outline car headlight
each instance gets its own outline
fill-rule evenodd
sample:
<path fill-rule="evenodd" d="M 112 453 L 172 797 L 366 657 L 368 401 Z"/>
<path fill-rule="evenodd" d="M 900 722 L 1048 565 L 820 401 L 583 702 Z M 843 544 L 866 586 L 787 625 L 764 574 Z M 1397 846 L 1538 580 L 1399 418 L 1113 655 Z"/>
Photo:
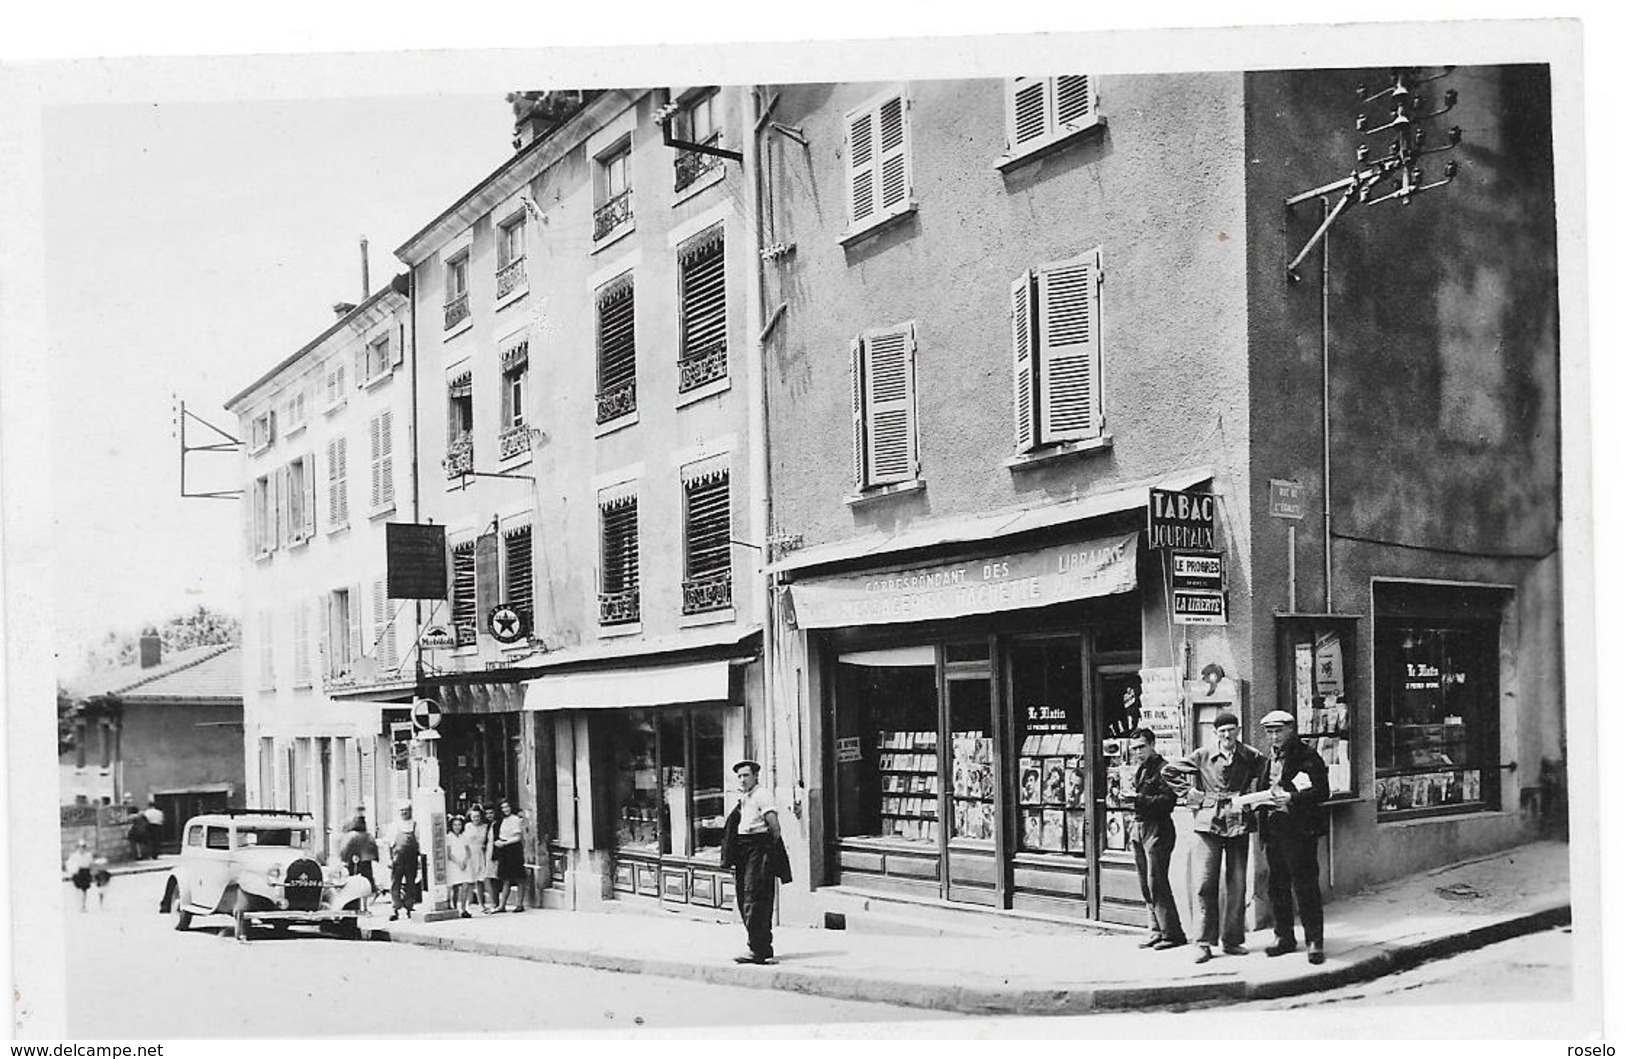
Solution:
<path fill-rule="evenodd" d="M 278 864 L 273 864 L 266 869 L 266 876 L 269 882 L 276 883 L 281 879 L 283 868 Z"/>

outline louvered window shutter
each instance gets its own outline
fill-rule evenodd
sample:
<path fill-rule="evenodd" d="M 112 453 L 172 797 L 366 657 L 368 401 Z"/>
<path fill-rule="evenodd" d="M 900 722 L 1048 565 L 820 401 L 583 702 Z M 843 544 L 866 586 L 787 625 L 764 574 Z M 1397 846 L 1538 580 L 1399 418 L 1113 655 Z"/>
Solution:
<path fill-rule="evenodd" d="M 350 646 L 350 655 L 352 670 L 356 662 L 364 656 L 363 628 L 362 615 L 364 600 L 361 584 L 352 584 L 349 589 L 347 603 L 348 631 Z"/>
<path fill-rule="evenodd" d="M 911 182 L 909 168 L 907 126 L 907 104 L 902 95 L 885 100 L 879 108 L 880 189 L 879 208 L 884 213 L 892 213 L 905 206 L 909 198 Z"/>
<path fill-rule="evenodd" d="M 534 629 L 534 593 L 532 571 L 532 535 L 530 527 L 526 526 L 509 532 L 504 538 L 505 592 L 505 602 L 527 614 Z"/>
<path fill-rule="evenodd" d="M 274 774 L 274 789 L 272 793 L 272 801 L 276 807 L 285 809 L 289 806 L 290 762 L 291 748 L 285 748 L 280 752 L 272 751 L 275 763 Z"/>
<path fill-rule="evenodd" d="M 303 463 L 303 519 L 302 534 L 307 539 L 314 537 L 317 523 L 315 512 L 316 506 L 316 466 L 313 451 L 306 454 Z"/>
<path fill-rule="evenodd" d="M 373 417 L 369 422 L 370 480 L 370 497 L 369 510 L 375 510 L 381 506 L 381 422 L 380 417 Z"/>
<path fill-rule="evenodd" d="M 451 615 L 458 645 L 473 644 L 477 636 L 475 546 L 471 540 L 452 549 L 452 585 Z"/>
<path fill-rule="evenodd" d="M 1013 349 L 1014 412 L 1015 446 L 1018 453 L 1030 452 L 1036 445 L 1036 394 L 1032 334 L 1032 273 L 1023 272 L 1012 284 L 1010 309 Z"/>
<path fill-rule="evenodd" d="M 390 362 L 392 367 L 398 367 L 404 362 L 405 340 L 405 325 L 403 324 L 398 327 L 391 340 L 391 353 Z"/>
<path fill-rule="evenodd" d="M 386 410 L 378 416 L 379 424 L 379 505 L 388 507 L 394 503 L 392 446 L 393 442 L 392 411 Z"/>
<path fill-rule="evenodd" d="M 272 548 L 287 544 L 288 526 L 289 486 L 289 469 L 285 466 L 276 470 L 271 476 L 275 484 L 276 502 L 274 532 L 271 541 Z"/>
<path fill-rule="evenodd" d="M 864 340 L 867 437 L 866 459 L 871 485 L 908 481 L 915 477 L 917 460 L 914 415 L 914 337 L 912 324 L 897 328 L 868 333 Z"/>
<path fill-rule="evenodd" d="M 875 150 L 874 137 L 875 114 L 871 109 L 848 117 L 849 201 L 851 223 L 855 226 L 867 221 L 875 211 L 877 154 Z"/>
<path fill-rule="evenodd" d="M 1039 268 L 1037 280 L 1039 332 L 1038 344 L 1040 439 L 1044 443 L 1091 438 L 1101 432 L 1099 379 L 1098 280 L 1098 252 Z"/>
<path fill-rule="evenodd" d="M 333 676 L 333 653 L 330 648 L 330 620 L 328 609 L 330 604 L 328 594 L 324 593 L 317 596 L 315 605 L 316 621 L 315 656 L 319 672 L 325 677 Z"/>
<path fill-rule="evenodd" d="M 726 294 L 725 257 L 723 235 L 719 226 L 713 233 L 702 236 L 681 252 L 681 341 L 680 358 L 684 360 L 706 357 L 726 345 Z"/>
<path fill-rule="evenodd" d="M 329 524 L 334 527 L 340 523 L 338 462 L 336 453 L 337 439 L 328 440 L 325 454 L 329 504 Z"/>
<path fill-rule="evenodd" d="M 638 590 L 639 585 L 638 510 L 636 497 L 632 496 L 603 506 L 601 512 L 603 539 L 603 591 L 611 594 Z"/>
<path fill-rule="evenodd" d="M 1092 78 L 1084 75 L 1054 77 L 1055 109 L 1057 125 L 1063 128 L 1079 123 L 1088 118 L 1095 110 Z"/>
<path fill-rule="evenodd" d="M 1043 138 L 1048 130 L 1049 92 L 1048 79 L 1036 77 L 1017 77 L 1011 81 L 1008 124 L 1011 150 L 1019 150 L 1031 143 Z"/>
<path fill-rule="evenodd" d="M 731 564 L 731 531 L 729 475 L 725 469 L 695 477 L 685 484 L 685 513 L 686 577 L 695 578 L 728 570 Z"/>
<path fill-rule="evenodd" d="M 363 386 L 370 376 L 368 358 L 369 360 L 370 347 L 364 343 L 356 350 L 354 364 L 354 380 L 357 387 Z"/>
<path fill-rule="evenodd" d="M 859 338 L 852 340 L 850 347 L 852 416 L 852 452 L 854 489 L 861 490 L 868 485 L 866 470 L 865 390 L 863 364 L 863 340 Z"/>
<path fill-rule="evenodd" d="M 340 525 L 348 524 L 348 489 L 347 466 L 347 438 L 342 436 L 336 439 L 336 457 L 338 481 L 337 489 L 338 511 L 335 522 Z"/>

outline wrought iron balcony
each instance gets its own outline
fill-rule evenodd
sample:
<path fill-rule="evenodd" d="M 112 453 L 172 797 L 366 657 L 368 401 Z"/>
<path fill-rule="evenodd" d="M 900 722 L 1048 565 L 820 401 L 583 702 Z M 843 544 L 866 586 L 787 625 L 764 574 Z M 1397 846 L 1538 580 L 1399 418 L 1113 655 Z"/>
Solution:
<path fill-rule="evenodd" d="M 470 317 L 469 297 L 466 292 L 447 303 L 444 308 L 444 329 L 448 331 Z"/>
<path fill-rule="evenodd" d="M 627 591 L 608 593 L 601 592 L 598 597 L 599 607 L 599 623 L 603 625 L 625 624 L 638 621 L 640 616 L 639 599 L 639 591 L 635 588 Z"/>
<path fill-rule="evenodd" d="M 610 199 L 596 209 L 594 216 L 594 240 L 601 240 L 623 224 L 631 223 L 632 217 L 631 189 L 628 188 Z"/>
<path fill-rule="evenodd" d="M 456 437 L 448 446 L 446 457 L 446 469 L 448 478 L 457 478 L 472 473 L 474 456 L 472 435 L 467 431 Z"/>
<path fill-rule="evenodd" d="M 505 460 L 531 450 L 532 446 L 532 437 L 530 428 L 521 424 L 505 428 L 499 435 L 499 458 Z"/>
<path fill-rule="evenodd" d="M 636 410 L 636 381 L 633 379 L 607 390 L 600 392 L 597 396 L 597 424 L 603 424 L 619 418 Z"/>
<path fill-rule="evenodd" d="M 680 192 L 693 184 L 703 176 L 720 167 L 723 160 L 717 156 L 691 150 L 679 150 L 675 159 L 675 190 Z M 720 132 L 715 132 L 700 143 L 706 146 L 716 147 L 720 141 Z"/>
<path fill-rule="evenodd" d="M 500 300 L 526 285 L 527 279 L 525 264 L 525 258 L 521 257 L 511 262 L 497 272 L 496 279 L 497 298 Z"/>
<path fill-rule="evenodd" d="M 731 570 L 723 570 L 682 581 L 682 614 L 689 615 L 729 608 L 732 604 L 732 579 Z"/>
<path fill-rule="evenodd" d="M 715 380 L 726 377 L 728 373 L 727 348 L 725 342 L 719 341 L 702 353 L 685 357 L 679 361 L 679 393 L 685 392 Z"/>

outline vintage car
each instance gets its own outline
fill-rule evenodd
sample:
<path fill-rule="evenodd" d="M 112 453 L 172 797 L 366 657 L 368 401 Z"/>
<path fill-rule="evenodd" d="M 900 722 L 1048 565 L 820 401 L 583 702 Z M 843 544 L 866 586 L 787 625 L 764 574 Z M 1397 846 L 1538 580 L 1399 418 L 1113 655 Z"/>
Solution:
<path fill-rule="evenodd" d="M 365 877 L 351 875 L 337 865 L 322 867 L 314 852 L 314 824 L 309 814 L 275 810 L 249 809 L 207 814 L 190 819 L 183 830 L 179 864 L 171 873 L 160 904 L 160 912 L 174 915 L 176 930 L 188 930 L 195 915 L 233 915 L 237 939 L 246 941 L 252 926 L 263 921 L 282 931 L 294 923 L 316 924 L 342 937 L 360 937 L 358 917 L 373 887 Z"/>

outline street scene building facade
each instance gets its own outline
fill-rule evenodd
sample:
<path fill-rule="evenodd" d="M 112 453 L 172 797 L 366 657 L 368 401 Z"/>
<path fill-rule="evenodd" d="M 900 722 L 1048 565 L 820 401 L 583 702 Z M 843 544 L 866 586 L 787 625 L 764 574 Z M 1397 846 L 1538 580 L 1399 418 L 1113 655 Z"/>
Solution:
<path fill-rule="evenodd" d="M 432 785 L 445 813 L 506 797 L 523 811 L 533 889 L 548 907 L 590 909 L 610 900 L 718 917 L 733 907 L 732 879 L 718 861 L 735 761 L 759 760 L 791 853 L 781 917 L 803 924 L 905 900 L 1127 924 L 1145 920 L 1122 785 L 1132 732 L 1148 726 L 1170 760 L 1207 743 L 1220 712 L 1238 713 L 1247 742 L 1262 743 L 1261 716 L 1281 708 L 1327 763 L 1332 792 L 1321 882 L 1331 895 L 1561 831 L 1564 779 L 1554 187 L 1545 67 L 1449 70 L 1429 92 L 1425 162 L 1385 163 L 1396 82 L 1389 71 L 1324 70 L 515 93 L 516 154 L 396 250 L 408 273 L 232 401 L 246 435 L 245 748 L 250 795 L 335 822 L 360 802 L 386 807 Z M 385 596 L 384 524 L 442 528 L 446 593 L 412 601 Z M 342 526 L 307 521 L 331 508 L 334 440 L 371 439 L 372 503 Z M 1190 901 L 1189 814 L 1181 813 L 1174 892 Z M 379 505 L 379 453 L 405 460 L 389 508 Z M 433 739 L 412 738 L 412 703 L 434 700 Z M 295 417 L 300 384 L 330 404 Z M 337 406 L 327 381 L 348 363 L 353 374 Z"/>

